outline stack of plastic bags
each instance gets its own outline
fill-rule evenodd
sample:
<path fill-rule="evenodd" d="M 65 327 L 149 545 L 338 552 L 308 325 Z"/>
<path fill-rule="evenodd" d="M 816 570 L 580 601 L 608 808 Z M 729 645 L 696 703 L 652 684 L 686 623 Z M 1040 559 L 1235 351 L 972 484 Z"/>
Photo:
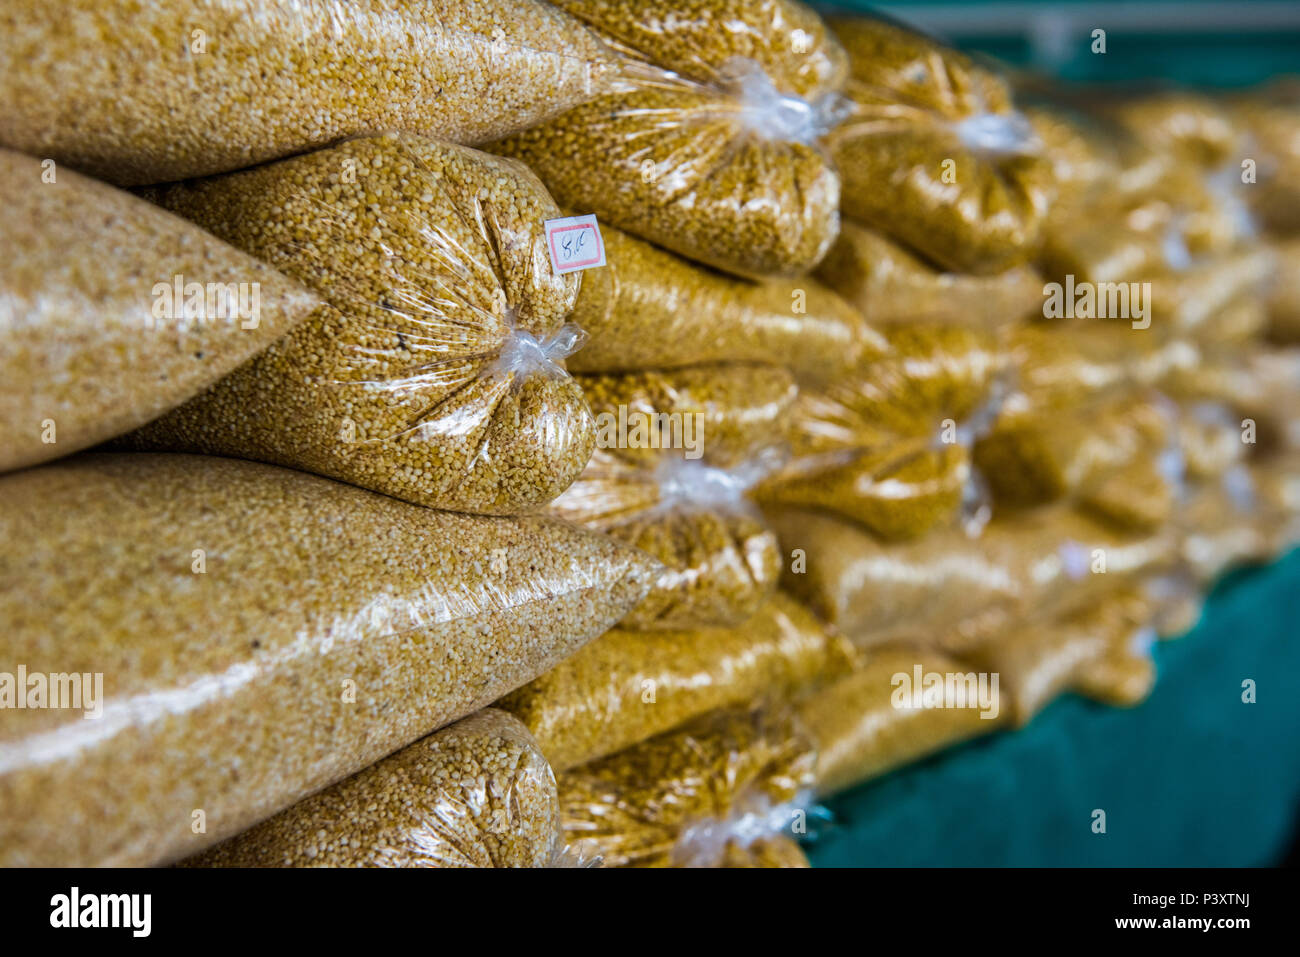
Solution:
<path fill-rule="evenodd" d="M 1022 725 L 1064 691 L 1123 706 L 1141 701 L 1155 682 L 1150 645 L 1195 623 L 1201 591 L 1228 567 L 1277 555 L 1300 535 L 1300 295 L 1284 264 L 1300 250 L 1298 107 L 1285 86 L 1221 101 L 1185 93 L 1101 99 L 1062 90 L 1034 98 L 997 72 L 908 29 L 871 18 L 825 20 L 796 0 L 573 0 L 448 4 L 164 0 L 139 17 L 78 0 L 20 3 L 0 17 L 0 191 L 11 212 L 0 263 L 0 481 L 0 652 L 23 665 L 21 709 L 0 711 L 0 864 L 255 866 L 808 866 L 798 843 L 818 829 L 820 799 L 973 736 Z M 126 72 L 114 47 L 173 29 L 191 40 L 183 59 Z M 575 266 L 557 253 L 556 229 L 586 229 L 599 254 Z"/>

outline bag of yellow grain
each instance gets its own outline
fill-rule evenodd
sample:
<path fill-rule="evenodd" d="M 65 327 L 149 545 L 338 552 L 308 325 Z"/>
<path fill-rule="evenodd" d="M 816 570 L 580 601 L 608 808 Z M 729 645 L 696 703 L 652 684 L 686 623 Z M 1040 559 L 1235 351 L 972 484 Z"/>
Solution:
<path fill-rule="evenodd" d="M 1064 503 L 996 515 L 976 540 L 959 528 L 938 530 L 913 542 L 885 542 L 853 525 L 818 513 L 796 509 L 770 509 L 765 513 L 786 552 L 799 550 L 803 562 L 783 569 L 781 585 L 856 644 L 864 647 L 898 640 L 930 645 L 956 653 L 1013 622 L 1073 608 L 1116 586 L 1165 571 L 1179 562 L 1177 531 L 1165 525 L 1151 530 L 1119 529 L 1081 514 Z"/>
<path fill-rule="evenodd" d="M 657 569 L 649 557 L 604 537 L 543 517 L 492 518 L 427 509 L 297 471 L 203 455 L 87 454 L 0 478 L 0 621 L 0 660 L 21 662 L 48 704 L 51 675 L 72 679 L 57 686 L 60 706 L 9 710 L 0 731 L 0 864 L 8 866 L 148 865 L 196 853 L 529 682 L 611 626 L 642 597 Z"/>
<path fill-rule="evenodd" d="M 716 712 L 683 727 L 597 761 L 561 773 L 557 779 L 566 842 L 582 855 L 599 856 L 606 867 L 714 867 L 758 841 L 805 831 L 815 756 L 800 726 L 785 712 L 765 713 L 741 709 Z"/>
<path fill-rule="evenodd" d="M 1262 507 L 1254 471 L 1244 464 L 1227 469 L 1221 476 L 1198 483 L 1190 492 L 1174 523 L 1179 535 L 1179 554 L 1182 565 L 1199 586 L 1207 586 L 1235 567 L 1261 562 L 1272 556 L 1274 536 L 1282 517 Z"/>
<path fill-rule="evenodd" d="M 558 0 L 556 5 L 589 25 L 622 56 L 612 91 L 491 148 L 528 161 L 562 203 L 597 213 L 602 220 L 677 253 L 725 271 L 748 277 L 797 276 L 811 270 L 826 252 L 839 229 L 840 181 L 818 141 L 838 119 L 846 67 L 843 51 L 814 11 L 796 0 L 642 0 Z"/>
<path fill-rule="evenodd" d="M 560 772 L 631 746 L 719 708 L 783 703 L 849 670 L 856 655 L 850 644 L 792 598 L 778 591 L 752 618 L 735 627 L 674 631 L 615 628 L 496 704 L 519 717 L 533 734 L 552 765 Z"/>
<path fill-rule="evenodd" d="M 550 514 L 599 530 L 649 553 L 663 562 L 664 573 L 645 599 L 624 620 L 629 627 L 677 629 L 739 625 L 754 614 L 776 586 L 780 562 L 774 537 L 746 496 L 748 491 L 779 455 L 796 389 L 790 374 L 780 367 L 751 364 L 726 364 L 673 370 L 580 378 L 596 422 L 597 453 L 572 486 L 547 507 Z"/>
<path fill-rule="evenodd" d="M 1007 722 L 1016 727 L 1024 726 L 1055 697 L 1067 691 L 1078 691 L 1112 705 L 1134 705 L 1145 699 L 1155 682 L 1155 670 L 1150 651 L 1156 634 L 1151 626 L 1155 609 L 1151 598 L 1139 587 L 1125 586 L 1103 596 L 1089 606 L 1053 619 L 1031 621 L 1006 629 L 962 653 L 962 662 L 979 674 L 998 675 L 999 693 Z"/>
<path fill-rule="evenodd" d="M 970 443 L 989 429 L 999 413 L 1009 371 L 997 336 L 958 326 L 900 326 L 888 332 L 889 351 L 834 382 L 801 392 L 792 415 L 792 460 L 766 480 L 751 494 L 763 504 L 817 508 L 852 519 L 886 539 L 911 539 L 961 516 L 973 534 L 988 517 L 983 485 L 971 468 Z"/>
<path fill-rule="evenodd" d="M 969 326 L 979 329 L 993 330 L 1041 313 L 1043 280 L 1031 267 L 1022 265 L 989 275 L 970 275 L 937 269 L 876 231 L 846 219 L 842 226 L 840 236 L 816 272 L 816 276 L 860 311 L 871 324 L 881 327 L 924 324 Z"/>
<path fill-rule="evenodd" d="M 181 862 L 188 867 L 550 867 L 563 859 L 563 841 L 554 773 L 533 738 L 518 720 L 497 709 L 484 709 L 419 741 L 211 849 Z"/>
<path fill-rule="evenodd" d="M 196 398 L 123 440 L 128 448 L 234 455 L 308 470 L 416 503 L 465 512 L 512 514 L 543 506 L 566 488 L 587 464 L 596 439 L 583 391 L 564 370 L 563 358 L 581 343 L 581 332 L 565 323 L 578 292 L 580 273 L 558 271 L 549 257 L 545 223 L 562 215 L 537 179 L 518 162 L 418 136 L 395 134 L 361 139 L 242 172 L 161 188 L 151 193 L 155 200 L 320 292 L 326 303 L 292 333 Z"/>
<path fill-rule="evenodd" d="M 762 362 L 785 366 L 802 382 L 821 383 L 849 372 L 868 357 L 886 350 L 882 339 L 849 304 L 812 278 L 751 282 L 705 268 L 602 222 L 606 266 L 586 272 L 571 317 L 590 337 L 567 363 L 573 373 L 606 373 L 675 368 L 721 362 Z"/>
<path fill-rule="evenodd" d="M 834 18 L 831 27 L 848 52 L 850 77 L 844 91 L 850 103 L 847 118 L 826 136 L 843 183 L 841 205 L 845 216 L 884 233 L 942 268 L 963 273 L 994 274 L 1026 261 L 1035 251 L 1042 222 L 1055 192 L 1050 163 L 1042 157 L 1033 128 L 1017 109 L 1007 83 L 965 56 L 924 36 L 888 22 L 864 18 Z"/>
<path fill-rule="evenodd" d="M 1246 192 L 1253 214 L 1267 230 L 1281 236 L 1293 236 L 1300 231 L 1300 82 L 1293 77 L 1279 78 L 1262 89 L 1248 91 L 1228 98 L 1227 107 L 1249 135 L 1249 145 L 1245 155 L 1239 157 L 1242 175 L 1253 174 L 1254 181 Z"/>
<path fill-rule="evenodd" d="M 1210 99 L 1187 93 L 1168 93 L 1088 105 L 1095 115 L 1087 120 L 1045 109 L 1034 116 L 1058 170 L 1086 170 L 1092 180 L 1069 183 L 1049 215 L 1038 265 L 1048 279 L 1068 289 L 1063 302 L 1045 304 L 1045 318 L 1130 319 L 1135 328 L 1155 327 L 1214 341 L 1240 341 L 1256 332 L 1264 320 L 1246 300 L 1260 296 L 1275 269 L 1269 251 L 1254 246 L 1255 227 L 1241 180 L 1240 158 L 1246 139 L 1232 117 Z M 1076 162 L 1080 153 L 1096 159 L 1096 163 Z"/>
<path fill-rule="evenodd" d="M 1255 525 L 1262 530 L 1266 542 L 1267 554 L 1271 557 L 1280 556 L 1300 542 L 1300 452 L 1293 448 L 1277 452 L 1252 465 L 1251 472 L 1259 509 Z"/>
<path fill-rule="evenodd" d="M 833 794 L 955 744 L 994 731 L 1006 724 L 1007 714 L 1000 701 L 999 686 L 991 675 L 978 676 L 969 666 L 932 650 L 904 645 L 889 645 L 867 651 L 858 670 L 798 705 L 796 715 L 809 738 L 816 757 L 813 772 L 815 793 L 819 796 Z M 944 698 L 944 689 L 953 689 L 954 697 Z"/>
<path fill-rule="evenodd" d="M 1013 370 L 1012 389 L 1003 402 L 998 420 L 999 427 L 1010 427 L 1053 410 L 1061 414 L 1085 404 L 1147 387 L 1164 389 L 1181 376 L 1192 375 L 1204 359 L 1201 349 L 1185 339 L 1170 339 L 1155 335 L 1130 334 L 1128 329 L 1092 321 L 1078 321 L 1059 324 L 1035 323 L 1011 329 L 1004 340 L 1004 359 Z"/>
<path fill-rule="evenodd" d="M 1215 403 L 1230 409 L 1238 427 L 1240 441 L 1263 453 L 1278 448 L 1300 446 L 1300 349 L 1260 345 L 1249 349 L 1218 350 L 1198 349 L 1198 363 L 1178 368 L 1162 385 L 1171 397 L 1182 403 Z"/>
<path fill-rule="evenodd" d="M 261 262 L 192 225 L 133 196 L 67 170 L 54 170 L 37 159 L 0 149 L 0 198 L 7 215 L 0 243 L 0 471 L 19 468 L 75 452 L 135 428 L 198 393 L 279 338 L 320 304 L 317 295 Z"/>
<path fill-rule="evenodd" d="M 1270 245 L 1277 267 L 1272 286 L 1268 290 L 1266 303 L 1268 312 L 1268 337 L 1275 342 L 1294 345 L 1300 343 L 1300 239 L 1288 239 L 1274 242 Z"/>
<path fill-rule="evenodd" d="M 523 129 L 583 102 L 601 90 L 612 59 L 600 41 L 576 21 L 540 0 L 309 0 L 158 0 L 140 5 L 82 0 L 13 0 L 0 13 L 0 99 L 9 104 L 0 120 L 0 144 L 68 165 L 122 186 L 141 185 L 225 172 L 322 147 L 344 137 L 401 130 L 477 145 Z"/>
<path fill-rule="evenodd" d="M 1154 394 L 1129 393 L 1114 397 L 1102 397 L 1084 406 L 1021 416 L 1009 425 L 997 425 L 975 444 L 974 461 L 989 486 L 997 506 L 1028 507 L 1068 498 L 1084 511 L 1123 526 L 1153 528 L 1170 518 L 1185 474 L 1178 438 L 1178 413 L 1174 404 Z"/>

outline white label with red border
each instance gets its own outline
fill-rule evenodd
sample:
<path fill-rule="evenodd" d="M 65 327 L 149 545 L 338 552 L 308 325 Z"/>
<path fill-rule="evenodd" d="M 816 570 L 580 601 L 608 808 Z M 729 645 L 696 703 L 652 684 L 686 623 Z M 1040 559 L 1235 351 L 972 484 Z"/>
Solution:
<path fill-rule="evenodd" d="M 546 221 L 544 227 L 551 261 L 555 272 L 562 274 L 606 265 L 605 249 L 595 214 Z"/>

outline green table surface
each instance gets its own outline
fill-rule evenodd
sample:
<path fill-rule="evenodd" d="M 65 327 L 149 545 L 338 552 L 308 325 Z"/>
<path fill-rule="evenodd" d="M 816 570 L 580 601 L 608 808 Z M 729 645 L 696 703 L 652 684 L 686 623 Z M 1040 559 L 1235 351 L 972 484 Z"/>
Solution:
<path fill-rule="evenodd" d="M 939 754 L 827 801 L 832 820 L 805 845 L 814 866 L 1255 866 L 1279 863 L 1293 839 L 1300 791 L 1300 558 L 1299 549 L 1270 567 L 1239 571 L 1222 582 L 1209 599 L 1202 621 L 1188 634 L 1155 647 L 1159 680 L 1150 699 L 1134 709 L 1112 709 L 1070 695 L 1057 700 L 1022 730 L 997 734 Z M 1094 809 L 1106 811 L 1106 833 L 1093 833 Z M 1256 703 L 1242 702 L 1244 680 L 1255 681 Z"/>

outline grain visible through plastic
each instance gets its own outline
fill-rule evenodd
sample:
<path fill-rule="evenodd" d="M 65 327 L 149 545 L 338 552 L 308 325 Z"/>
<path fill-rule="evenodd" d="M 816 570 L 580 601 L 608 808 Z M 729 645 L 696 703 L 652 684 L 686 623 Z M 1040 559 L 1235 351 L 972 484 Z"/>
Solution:
<path fill-rule="evenodd" d="M 675 368 L 713 362 L 762 362 L 786 366 L 802 380 L 818 382 L 844 374 L 863 358 L 885 350 L 884 341 L 849 304 L 812 278 L 756 283 L 719 274 L 604 224 L 608 266 L 587 272 L 571 318 L 591 336 L 583 349 L 574 355 L 568 367 L 576 372 L 618 372 Z"/>
<path fill-rule="evenodd" d="M 525 727 L 500 710 L 485 709 L 421 740 L 353 776 L 305 800 L 243 834 L 183 863 L 198 867 L 544 867 L 553 863 L 563 844 L 554 774 Z"/>
<path fill-rule="evenodd" d="M 813 10 L 792 0 L 559 0 L 558 5 L 593 27 L 624 57 L 613 90 L 492 148 L 528 161 L 563 204 L 593 209 L 604 220 L 673 251 L 728 272 L 755 278 L 804 274 L 822 258 L 839 229 L 839 180 L 816 139 L 836 121 L 845 68 L 844 52 Z"/>
<path fill-rule="evenodd" d="M 67 170 L 57 170 L 49 183 L 40 160 L 0 149 L 0 201 L 6 212 L 0 241 L 0 470 L 19 468 L 83 449 L 141 425 L 199 392 L 306 318 L 319 305 L 319 297 L 271 268 L 192 225 L 133 196 Z M 190 298 L 195 284 L 201 286 L 201 306 Z"/>
<path fill-rule="evenodd" d="M 544 222 L 561 215 L 535 177 L 517 162 L 415 136 L 393 135 L 359 140 L 247 171 L 156 190 L 156 200 L 321 292 L 329 303 L 282 340 L 202 395 L 127 439 L 132 448 L 234 455 L 301 468 L 420 504 L 467 512 L 509 515 L 545 504 L 567 487 L 585 466 L 595 444 L 592 419 L 581 389 L 564 371 L 562 359 L 581 339 L 565 323 L 581 277 L 554 273 L 546 250 Z"/>
<path fill-rule="evenodd" d="M 0 657 L 39 673 L 103 674 L 103 715 L 93 722 L 68 709 L 9 710 L 0 729 L 0 865 L 133 865 L 157 863 L 202 850 L 528 682 L 613 625 L 642 595 L 656 569 L 646 556 L 603 537 L 543 517 L 493 518 L 436 511 L 298 472 L 250 462 L 197 456 L 89 454 L 0 478 L 0 621 Z M 205 832 L 191 830 L 194 809 L 205 811 Z"/>
<path fill-rule="evenodd" d="M 717 708 L 745 706 L 759 701 L 782 702 L 848 669 L 854 653 L 851 648 L 796 601 L 778 592 L 751 618 L 737 627 L 671 631 L 638 631 L 622 626 L 603 635 L 547 673 L 503 699 L 498 706 L 518 715 L 533 733 L 554 767 L 560 771 L 607 755 L 671 729 Z"/>
<path fill-rule="evenodd" d="M 295 0 L 150 0 L 144 4 L 97 0 L 9 0 L 0 11 L 0 99 L 8 105 L 0 119 L 0 143 L 42 157 L 49 157 L 121 185 L 140 185 L 224 172 L 317 148 L 344 137 L 399 130 L 476 144 L 513 133 L 584 101 L 600 89 L 611 58 L 597 39 L 574 20 L 538 0 Z"/>

